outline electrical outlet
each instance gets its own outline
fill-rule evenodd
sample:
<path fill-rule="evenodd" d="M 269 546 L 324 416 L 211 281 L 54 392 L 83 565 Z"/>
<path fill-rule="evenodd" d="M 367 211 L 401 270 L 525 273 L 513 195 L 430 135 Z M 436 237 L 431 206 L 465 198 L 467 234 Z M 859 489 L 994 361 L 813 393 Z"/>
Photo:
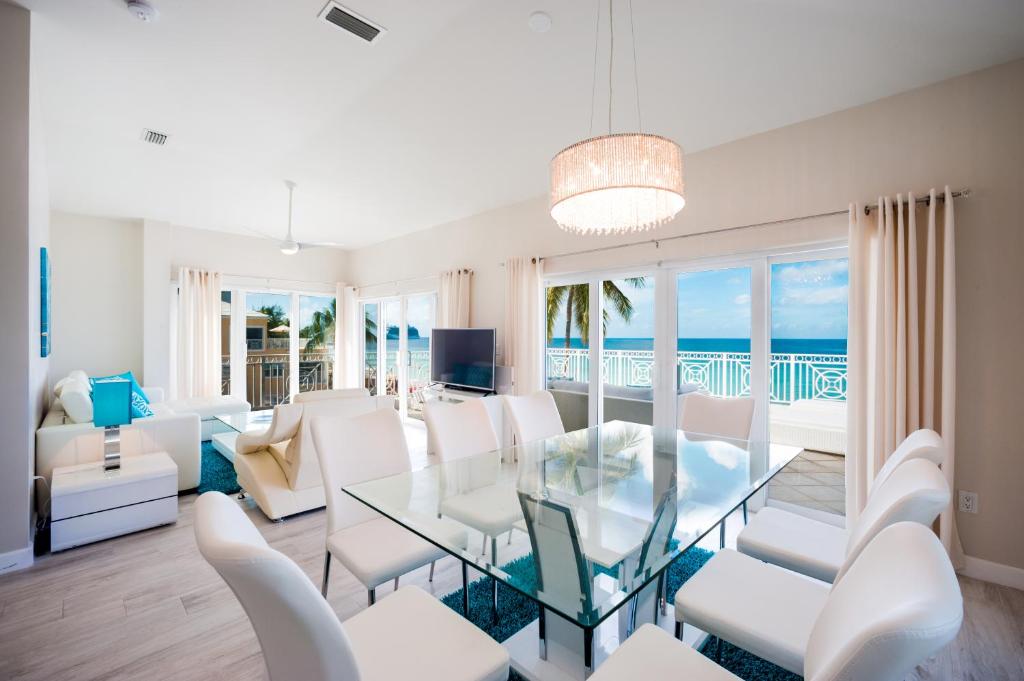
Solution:
<path fill-rule="evenodd" d="M 959 490 L 959 511 L 966 513 L 976 514 L 978 511 L 978 494 L 974 492 Z"/>

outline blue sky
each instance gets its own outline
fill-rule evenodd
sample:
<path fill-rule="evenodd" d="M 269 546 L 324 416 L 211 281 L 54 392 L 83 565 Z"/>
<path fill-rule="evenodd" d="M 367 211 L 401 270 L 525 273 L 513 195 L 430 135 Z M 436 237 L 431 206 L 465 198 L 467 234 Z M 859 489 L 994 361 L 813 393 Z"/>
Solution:
<path fill-rule="evenodd" d="M 776 264 L 771 267 L 772 338 L 847 338 L 848 264 L 846 258 L 795 263 Z M 750 268 L 734 268 L 680 274 L 678 281 L 678 335 L 682 338 L 749 338 L 751 330 Z M 648 278 L 645 288 L 635 289 L 621 280 L 615 282 L 631 299 L 634 309 L 632 322 L 627 324 L 613 312 L 607 328 L 607 336 L 613 338 L 651 338 L 654 334 L 654 296 L 653 279 Z M 555 320 L 556 336 L 565 326 L 564 309 Z"/>

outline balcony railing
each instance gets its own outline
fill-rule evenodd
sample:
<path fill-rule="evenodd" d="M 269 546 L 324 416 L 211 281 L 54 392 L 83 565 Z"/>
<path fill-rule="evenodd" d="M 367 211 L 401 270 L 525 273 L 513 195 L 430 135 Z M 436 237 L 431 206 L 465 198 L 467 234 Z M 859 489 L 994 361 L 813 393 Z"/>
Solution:
<path fill-rule="evenodd" d="M 845 401 L 847 389 L 847 355 L 774 353 L 770 357 L 770 399 L 772 403 L 785 404 L 807 399 Z M 711 394 L 724 397 L 742 396 L 750 393 L 750 368 L 751 358 L 750 353 L 678 351 L 677 356 L 677 375 L 680 382 L 696 384 Z M 651 387 L 654 369 L 654 352 L 639 350 L 605 350 L 602 354 L 603 373 L 607 384 L 644 388 Z M 547 348 L 546 357 L 546 375 L 549 380 L 563 380 L 587 383 L 590 372 L 590 358 L 588 349 Z"/>
<path fill-rule="evenodd" d="M 290 384 L 291 378 L 288 353 L 246 356 L 246 398 L 251 404 L 253 409 L 269 409 L 288 400 L 290 393 Z M 333 383 L 334 359 L 333 354 L 318 352 L 300 353 L 299 370 L 299 392 L 306 392 L 331 388 Z M 230 386 L 230 370 L 229 357 L 222 355 L 222 392 L 227 392 Z"/>

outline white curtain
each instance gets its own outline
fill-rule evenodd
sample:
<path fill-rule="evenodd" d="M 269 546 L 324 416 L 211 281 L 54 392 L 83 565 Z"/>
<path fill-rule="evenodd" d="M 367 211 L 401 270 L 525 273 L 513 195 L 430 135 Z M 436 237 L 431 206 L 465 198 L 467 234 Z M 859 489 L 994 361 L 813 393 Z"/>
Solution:
<path fill-rule="evenodd" d="M 504 364 L 513 367 L 514 385 L 514 395 L 526 395 L 543 388 L 542 374 L 543 370 L 542 293 L 542 264 L 538 258 L 516 257 L 505 261 L 505 306 L 504 329 L 505 339 Z"/>
<path fill-rule="evenodd" d="M 874 215 L 866 216 L 859 205 L 850 207 L 849 270 L 849 337 L 847 489 L 847 524 L 863 510 L 871 480 L 905 435 L 919 428 L 932 428 L 941 434 L 948 450 L 941 469 L 954 490 L 956 308 L 955 301 L 954 207 L 948 186 L 941 204 L 932 189 L 926 207 L 915 202 L 915 196 L 880 197 Z M 951 505 L 939 518 L 940 537 L 956 565 L 963 561 Z M 919 230 L 918 217 L 926 223 Z"/>
<path fill-rule="evenodd" d="M 181 267 L 178 274 L 177 345 L 176 380 L 176 397 L 180 398 L 217 396 L 221 394 L 221 358 L 223 350 L 221 346 L 221 274 L 185 267 Z"/>
<path fill-rule="evenodd" d="M 468 328 L 470 324 L 470 313 L 471 291 L 473 272 L 468 269 L 459 269 L 441 273 L 439 280 L 437 314 L 437 323 L 439 328 Z"/>
<path fill-rule="evenodd" d="M 359 306 L 355 288 L 339 283 L 336 287 L 336 314 L 335 353 L 336 361 L 333 387 L 337 389 L 362 387 L 359 372 L 359 343 L 363 330 L 358 317 Z"/>

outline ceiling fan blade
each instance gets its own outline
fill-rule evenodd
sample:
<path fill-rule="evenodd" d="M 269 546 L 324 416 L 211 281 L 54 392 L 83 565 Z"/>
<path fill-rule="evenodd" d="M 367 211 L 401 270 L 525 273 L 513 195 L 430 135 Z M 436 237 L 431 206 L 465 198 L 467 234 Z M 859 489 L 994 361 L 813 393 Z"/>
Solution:
<path fill-rule="evenodd" d="M 318 248 L 345 248 L 342 244 L 335 242 L 299 242 L 302 249 Z"/>

